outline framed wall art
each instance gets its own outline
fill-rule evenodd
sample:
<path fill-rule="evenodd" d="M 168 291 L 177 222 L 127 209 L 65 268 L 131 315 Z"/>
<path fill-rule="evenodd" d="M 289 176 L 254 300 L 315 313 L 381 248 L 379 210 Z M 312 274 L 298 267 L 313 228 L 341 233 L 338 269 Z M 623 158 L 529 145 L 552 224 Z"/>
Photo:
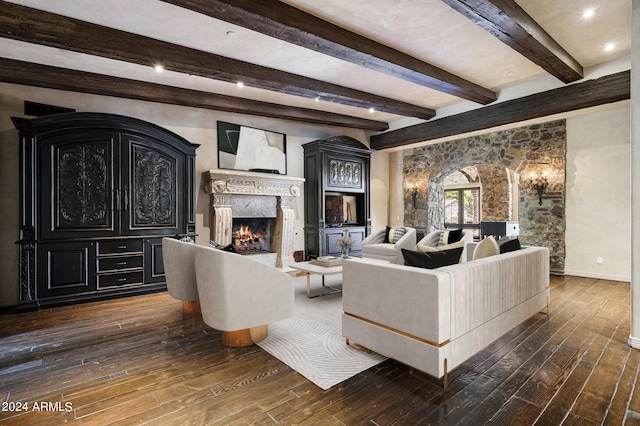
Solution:
<path fill-rule="evenodd" d="M 218 168 L 223 169 L 240 170 L 287 175 L 286 160 L 286 134 L 280 133 L 218 121 L 217 125 L 218 143 Z"/>

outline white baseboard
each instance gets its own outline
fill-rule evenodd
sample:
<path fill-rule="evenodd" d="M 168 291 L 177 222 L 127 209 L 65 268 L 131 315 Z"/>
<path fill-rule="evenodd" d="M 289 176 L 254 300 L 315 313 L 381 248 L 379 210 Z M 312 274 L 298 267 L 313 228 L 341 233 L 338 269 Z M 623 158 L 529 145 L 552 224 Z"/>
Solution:
<path fill-rule="evenodd" d="M 628 341 L 629 346 L 630 346 L 635 349 L 640 349 L 640 337 L 629 336 Z"/>
<path fill-rule="evenodd" d="M 567 275 L 581 277 L 599 279 L 615 281 L 628 282 L 632 281 L 630 276 L 617 275 L 607 274 L 600 274 L 588 272 L 580 271 L 575 271 L 565 270 L 563 275 Z"/>

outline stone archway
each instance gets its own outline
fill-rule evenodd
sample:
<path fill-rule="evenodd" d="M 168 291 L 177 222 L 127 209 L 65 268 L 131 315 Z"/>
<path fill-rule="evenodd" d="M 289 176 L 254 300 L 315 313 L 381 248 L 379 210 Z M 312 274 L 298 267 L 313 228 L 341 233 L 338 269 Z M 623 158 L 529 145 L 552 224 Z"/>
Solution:
<path fill-rule="evenodd" d="M 519 214 L 517 219 L 520 223 L 520 238 L 523 244 L 549 247 L 551 256 L 551 272 L 564 273 L 565 245 L 565 181 L 566 159 L 566 124 L 564 119 L 547 123 L 512 129 L 416 148 L 404 151 L 403 167 L 405 181 L 418 185 L 421 190 L 414 210 L 410 191 L 405 190 L 405 221 L 408 225 L 427 232 L 442 228 L 444 221 L 444 202 L 443 181 L 445 176 L 466 167 L 486 164 L 508 168 L 521 176 L 518 207 Z M 549 182 L 549 187 L 543 197 L 543 202 L 540 206 L 535 192 L 529 188 L 530 179 L 538 172 L 545 173 Z"/>

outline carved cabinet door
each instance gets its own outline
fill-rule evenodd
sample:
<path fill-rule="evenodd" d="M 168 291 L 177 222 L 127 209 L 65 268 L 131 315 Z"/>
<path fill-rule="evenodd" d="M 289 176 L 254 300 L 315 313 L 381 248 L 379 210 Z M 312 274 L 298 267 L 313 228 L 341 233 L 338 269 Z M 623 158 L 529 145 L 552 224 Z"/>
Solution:
<path fill-rule="evenodd" d="M 41 192 L 44 196 L 40 199 L 43 225 L 41 237 L 47 239 L 69 237 L 80 237 L 84 235 L 99 236 L 118 235 L 118 219 L 114 210 L 118 176 L 119 143 L 117 134 L 106 132 L 78 132 L 71 135 L 67 134 L 47 137 L 42 140 L 41 161 L 42 186 Z"/>
<path fill-rule="evenodd" d="M 171 150 L 166 146 L 160 146 L 152 139 L 123 134 L 123 161 L 129 164 L 128 168 L 124 167 L 121 185 L 123 196 L 122 233 L 135 235 L 140 233 L 153 234 L 180 233 L 184 226 L 184 213 L 179 213 L 185 209 L 185 194 L 179 193 L 178 188 L 183 188 L 185 158 L 180 152 Z"/>

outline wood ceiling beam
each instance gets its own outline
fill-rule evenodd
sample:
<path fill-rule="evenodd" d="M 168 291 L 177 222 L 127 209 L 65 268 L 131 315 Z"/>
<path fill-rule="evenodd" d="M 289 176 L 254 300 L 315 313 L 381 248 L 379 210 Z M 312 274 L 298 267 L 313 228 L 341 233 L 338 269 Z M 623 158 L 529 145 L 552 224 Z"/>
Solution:
<path fill-rule="evenodd" d="M 388 129 L 388 123 L 314 110 L 287 106 L 217 94 L 104 75 L 37 64 L 9 59 L 0 58 L 0 81 L 8 83 L 108 96 L 191 107 L 253 115 L 325 125 L 380 131 Z"/>
<path fill-rule="evenodd" d="M 573 82 L 583 78 L 583 67 L 557 42 L 513 0 L 441 0 L 446 4 L 462 14 L 516 51 L 544 69 L 549 73 L 565 83 Z"/>
<path fill-rule="evenodd" d="M 482 104 L 489 104 L 497 99 L 497 93 L 409 55 L 323 20 L 315 16 L 276 0 L 163 0 L 163 1 L 273 37 L 309 49 L 420 85 Z"/>
<path fill-rule="evenodd" d="M 321 100 L 405 116 L 427 119 L 435 117 L 435 110 L 329 83 L 185 47 L 162 41 L 7 2 L 0 0 L 0 37 L 8 38 L 137 64 L 151 67 L 160 62 L 167 70 L 235 83 L 241 79 L 245 85 L 262 89 L 314 99 L 318 96 Z"/>
<path fill-rule="evenodd" d="M 516 99 L 506 101 L 466 112 L 372 136 L 369 141 L 372 149 L 382 149 L 396 147 L 477 131 L 565 112 L 621 101 L 630 98 L 630 71 L 625 71 L 596 79 L 570 85 Z"/>

